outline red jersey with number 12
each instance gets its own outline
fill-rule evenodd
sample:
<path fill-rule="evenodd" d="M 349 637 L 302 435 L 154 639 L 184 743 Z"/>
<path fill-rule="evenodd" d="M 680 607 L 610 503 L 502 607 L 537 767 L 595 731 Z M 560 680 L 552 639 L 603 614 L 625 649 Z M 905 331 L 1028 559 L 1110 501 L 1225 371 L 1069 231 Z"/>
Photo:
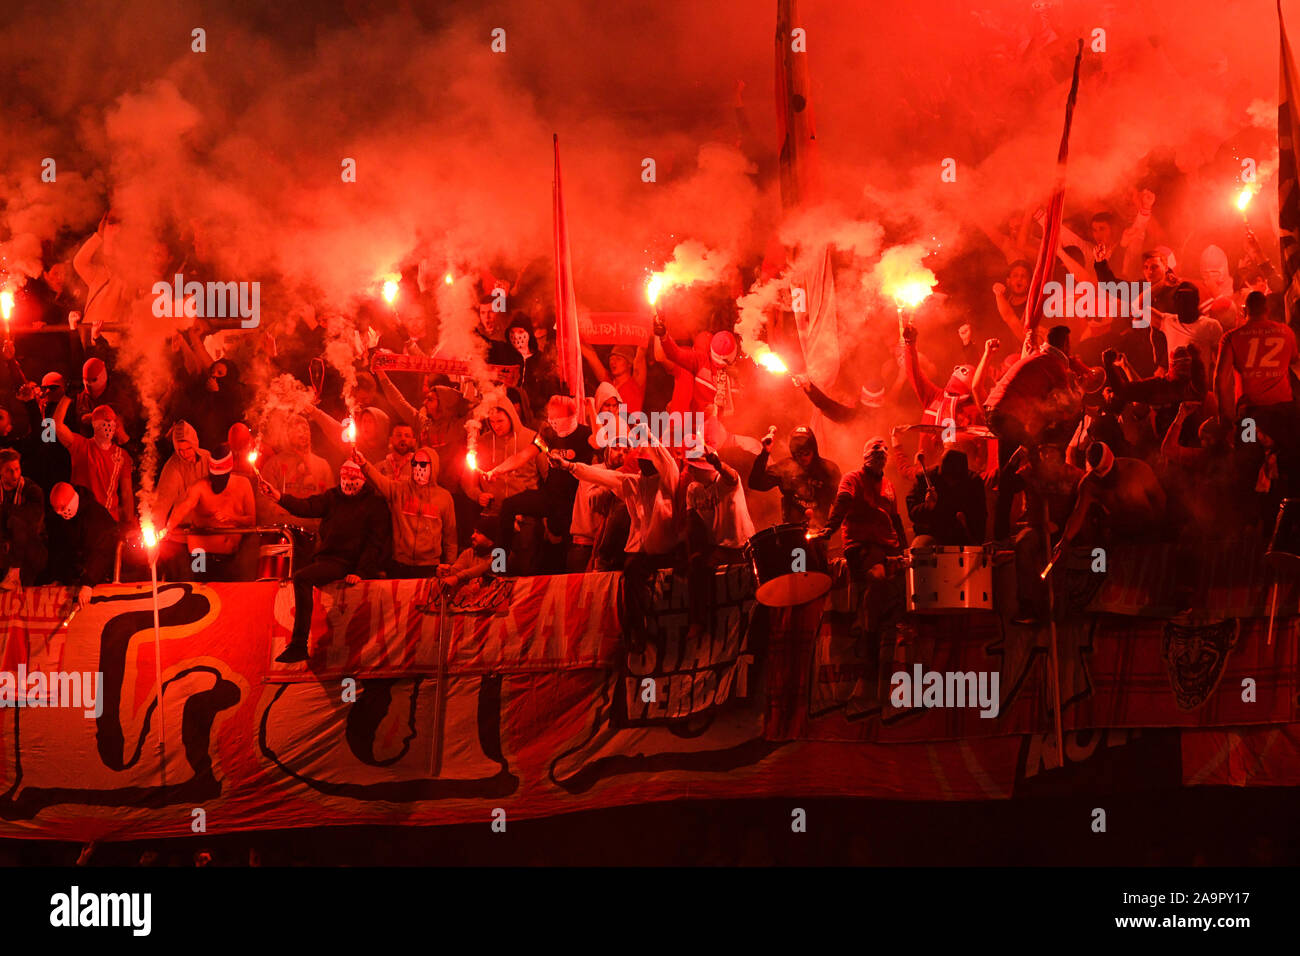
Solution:
<path fill-rule="evenodd" d="M 1294 332 L 1287 326 L 1271 320 L 1261 319 L 1249 321 L 1225 335 L 1224 345 L 1230 350 L 1232 362 L 1240 381 L 1240 404 L 1262 406 L 1292 401 L 1292 391 L 1288 375 L 1289 369 L 1297 356 L 1297 346 Z"/>

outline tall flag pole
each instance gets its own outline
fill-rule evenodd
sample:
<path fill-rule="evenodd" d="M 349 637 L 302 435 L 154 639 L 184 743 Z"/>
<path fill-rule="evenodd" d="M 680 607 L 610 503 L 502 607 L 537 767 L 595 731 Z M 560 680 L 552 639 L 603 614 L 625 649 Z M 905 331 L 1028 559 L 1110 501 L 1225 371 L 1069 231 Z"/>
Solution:
<path fill-rule="evenodd" d="M 565 209 L 562 192 L 561 171 L 558 147 L 558 134 L 554 134 L 554 179 L 553 188 L 554 210 L 556 336 L 558 372 L 565 388 L 576 401 L 580 420 L 586 417 L 586 413 L 576 300 L 572 274 L 572 264 Z"/>
<path fill-rule="evenodd" d="M 1277 130 L 1279 154 L 1278 191 L 1280 242 L 1283 276 L 1285 282 L 1284 299 L 1288 322 L 1295 316 L 1296 303 L 1300 301 L 1300 168 L 1297 163 L 1295 136 L 1300 128 L 1296 97 L 1299 89 L 1296 58 L 1288 37 L 1283 9 L 1284 0 L 1278 0 L 1280 47 L 1280 83 Z"/>
<path fill-rule="evenodd" d="M 820 199 L 821 186 L 819 157 L 813 116 L 805 34 L 799 18 L 796 0 L 778 0 L 775 61 L 776 79 L 775 87 L 782 205 L 788 211 L 802 204 L 812 205 Z"/>
<path fill-rule="evenodd" d="M 823 199 L 820 159 L 813 115 L 806 32 L 795 0 L 777 0 L 775 43 L 775 89 L 782 210 L 788 215 L 817 204 Z M 806 309 L 777 315 L 768 329 L 768 343 L 783 352 L 818 386 L 828 389 L 840 374 L 840 348 L 843 340 L 838 331 L 835 286 L 829 244 L 802 253 L 799 272 L 790 274 L 790 285 L 802 287 L 807 297 Z M 780 264 L 773 263 L 773 273 L 785 268 L 787 251 L 777 242 L 770 252 L 779 254 Z M 820 429 L 820 414 L 813 419 L 814 430 Z M 793 353 L 796 340 L 801 360 Z"/>
<path fill-rule="evenodd" d="M 1042 290 L 1052 272 L 1059 245 L 1064 202 L 1066 166 L 1070 131 L 1078 92 L 1083 43 L 1081 38 L 1078 43 L 1071 87 L 1067 100 L 1064 127 L 1058 152 L 1055 186 L 1043 222 L 1043 234 L 1025 307 L 1024 320 L 1027 343 L 1041 321 L 1045 296 Z"/>

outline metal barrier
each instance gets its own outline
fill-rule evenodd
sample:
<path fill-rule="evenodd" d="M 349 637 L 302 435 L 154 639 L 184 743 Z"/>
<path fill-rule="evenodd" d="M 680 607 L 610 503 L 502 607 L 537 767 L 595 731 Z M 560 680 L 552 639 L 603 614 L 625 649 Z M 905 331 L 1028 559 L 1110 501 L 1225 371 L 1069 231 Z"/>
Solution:
<path fill-rule="evenodd" d="M 284 574 L 271 577 L 262 577 L 259 569 L 259 576 L 254 580 L 286 580 L 293 575 L 294 553 L 295 555 L 293 533 L 314 534 L 309 530 L 295 525 L 281 524 L 261 525 L 250 528 L 207 528 L 199 526 L 180 526 L 170 531 L 166 540 L 179 536 L 200 535 L 227 535 L 280 534 L 281 542 L 268 546 L 288 549 L 279 553 L 287 554 L 288 566 Z M 123 550 L 131 539 L 119 538 L 115 555 L 113 583 L 120 584 Z M 138 534 L 131 537 L 138 542 L 138 547 L 143 548 L 143 542 Z M 270 556 L 263 550 L 259 555 L 259 567 L 263 558 Z"/>

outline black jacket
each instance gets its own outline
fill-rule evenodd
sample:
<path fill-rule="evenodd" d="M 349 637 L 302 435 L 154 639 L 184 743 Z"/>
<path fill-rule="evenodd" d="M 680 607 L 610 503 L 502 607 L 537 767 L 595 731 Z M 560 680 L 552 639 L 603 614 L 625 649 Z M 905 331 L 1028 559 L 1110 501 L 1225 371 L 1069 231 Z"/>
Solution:
<path fill-rule="evenodd" d="M 70 520 L 55 516 L 50 519 L 49 530 L 50 550 L 48 575 L 51 581 L 70 586 L 94 586 L 112 580 L 120 529 L 107 510 L 95 500 L 93 493 L 87 487 L 76 485 L 75 490 L 79 498 L 78 513 Z"/>
<path fill-rule="evenodd" d="M 978 476 L 967 472 L 964 477 L 954 481 L 943 476 L 941 464 L 919 476 L 907 497 L 907 509 L 916 535 L 931 535 L 939 546 L 972 546 L 984 543 L 987 514 L 984 483 Z M 926 494 L 932 484 L 937 493 L 937 501 L 932 507 L 925 504 Z M 961 453 L 950 450 L 944 455 L 959 455 L 966 457 Z"/>
<path fill-rule="evenodd" d="M 336 487 L 306 498 L 284 495 L 278 503 L 295 516 L 323 519 L 319 528 L 317 558 L 340 561 L 362 578 L 378 578 L 392 552 L 392 527 L 388 503 L 367 484 L 356 496 L 347 496 Z"/>

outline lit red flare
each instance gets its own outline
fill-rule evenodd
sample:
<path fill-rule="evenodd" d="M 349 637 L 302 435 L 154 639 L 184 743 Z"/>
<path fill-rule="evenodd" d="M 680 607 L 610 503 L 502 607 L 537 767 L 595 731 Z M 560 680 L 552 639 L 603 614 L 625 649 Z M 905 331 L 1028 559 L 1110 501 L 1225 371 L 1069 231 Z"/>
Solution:
<path fill-rule="evenodd" d="M 5 289 L 0 292 L 0 315 L 7 324 L 10 321 L 14 306 L 14 292 L 9 289 Z"/>
<path fill-rule="evenodd" d="M 478 469 L 477 457 L 475 452 L 471 451 L 466 454 L 466 465 L 470 471 L 477 471 Z"/>
<path fill-rule="evenodd" d="M 931 295 L 933 283 L 919 277 L 906 279 L 892 290 L 891 294 L 899 308 L 915 308 Z"/>
<path fill-rule="evenodd" d="M 141 530 L 142 538 L 146 547 L 150 550 L 157 548 L 160 538 L 151 523 L 145 522 L 141 524 Z"/>
<path fill-rule="evenodd" d="M 399 290 L 399 286 L 398 282 L 392 279 L 388 279 L 383 283 L 382 290 L 382 295 L 385 301 L 390 305 L 394 303 L 398 295 Z"/>
<path fill-rule="evenodd" d="M 351 418 L 347 418 L 342 423 L 342 439 L 344 444 L 355 445 L 357 432 L 355 421 Z"/>
<path fill-rule="evenodd" d="M 653 306 L 664 289 L 664 280 L 662 276 L 658 274 L 654 274 L 648 280 L 646 286 L 646 294 L 649 304 Z"/>
<path fill-rule="evenodd" d="M 1238 194 L 1234 203 L 1240 212 L 1245 213 L 1256 191 L 1250 186 L 1245 186 Z"/>
<path fill-rule="evenodd" d="M 789 368 L 777 354 L 765 346 L 761 346 L 755 351 L 754 358 L 755 362 L 771 373 L 783 375 L 789 373 Z"/>

